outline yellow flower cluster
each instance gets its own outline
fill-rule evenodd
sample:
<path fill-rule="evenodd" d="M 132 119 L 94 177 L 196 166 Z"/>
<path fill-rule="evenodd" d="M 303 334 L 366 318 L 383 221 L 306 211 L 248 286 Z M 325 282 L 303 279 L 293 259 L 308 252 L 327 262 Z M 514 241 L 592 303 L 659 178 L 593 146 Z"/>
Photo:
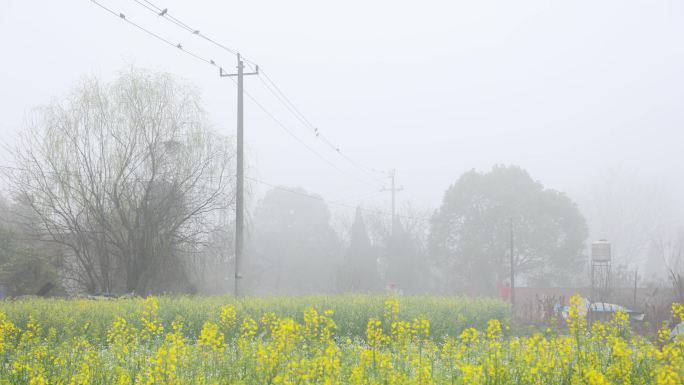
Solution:
<path fill-rule="evenodd" d="M 3 313 L 0 313 L 0 354 L 3 353 L 7 345 L 7 341 L 11 340 L 15 336 L 18 331 L 14 325 L 7 318 Z"/>
<path fill-rule="evenodd" d="M 224 352 L 226 348 L 226 344 L 225 340 L 224 333 L 220 332 L 218 325 L 208 321 L 203 325 L 200 335 L 198 339 L 198 343 L 199 347 L 207 349 L 214 352 Z"/>
<path fill-rule="evenodd" d="M 0 385 L 84 385 L 127 384 L 163 385 L 276 384 L 429 385 L 434 384 L 471 385 L 487 384 L 572 385 L 587 384 L 684 385 L 684 336 L 670 340 L 663 329 L 655 343 L 632 333 L 627 315 L 619 312 L 610 322 L 596 322 L 588 329 L 581 299 L 573 296 L 567 322 L 568 330 L 547 331 L 526 335 L 510 335 L 509 329 L 498 319 L 491 319 L 484 328 L 462 327 L 463 317 L 453 314 L 453 335 L 435 337 L 431 325 L 444 322 L 427 314 L 404 317 L 404 304 L 394 298 L 385 299 L 375 316 L 368 319 L 362 336 L 339 332 L 337 315 L 331 310 L 321 311 L 314 306 L 302 307 L 295 316 L 286 316 L 276 310 L 257 315 L 244 312 L 244 304 L 219 305 L 203 319 L 192 312 L 176 313 L 174 321 L 164 322 L 159 313 L 169 314 L 157 298 L 149 298 L 135 311 L 121 314 L 105 324 L 94 318 L 82 326 L 65 311 L 63 324 L 79 332 L 58 331 L 55 325 L 43 326 L 32 315 L 22 318 L 0 312 Z M 676 303 L 671 310 L 675 317 L 684 317 L 684 308 Z"/>
<path fill-rule="evenodd" d="M 153 297 L 148 297 L 145 301 L 140 319 L 145 327 L 142 330 L 142 339 L 149 341 L 163 335 L 164 328 L 158 317 L 158 312 L 159 306 L 157 298 Z"/>

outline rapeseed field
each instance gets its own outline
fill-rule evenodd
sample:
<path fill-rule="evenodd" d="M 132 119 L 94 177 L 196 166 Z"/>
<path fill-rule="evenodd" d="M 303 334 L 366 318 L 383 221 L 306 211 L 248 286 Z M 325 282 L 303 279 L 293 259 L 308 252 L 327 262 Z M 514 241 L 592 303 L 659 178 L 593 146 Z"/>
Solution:
<path fill-rule="evenodd" d="M 669 340 L 669 330 L 664 328 L 653 340 L 632 333 L 627 315 L 619 312 L 610 322 L 588 324 L 583 316 L 581 298 L 572 297 L 566 328 L 518 336 L 509 329 L 506 304 L 493 300 L 464 298 L 340 296 L 232 300 L 224 298 L 156 298 L 101 301 L 75 300 L 24 300 L 0 304 L 0 384 L 54 384 L 75 385 L 98 384 L 395 384 L 657 384 L 680 385 L 684 383 L 684 338 Z M 684 322 L 684 308 L 675 303 L 672 314 Z"/>

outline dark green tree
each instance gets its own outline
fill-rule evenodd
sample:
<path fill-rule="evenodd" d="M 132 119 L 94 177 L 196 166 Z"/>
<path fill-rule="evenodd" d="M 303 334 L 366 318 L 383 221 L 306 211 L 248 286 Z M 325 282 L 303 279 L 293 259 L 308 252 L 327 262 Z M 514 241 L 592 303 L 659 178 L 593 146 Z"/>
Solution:
<path fill-rule="evenodd" d="M 378 253 L 371 243 L 363 217 L 361 209 L 357 208 L 354 221 L 351 228 L 350 237 L 350 244 L 346 252 L 343 264 L 339 270 L 341 274 L 339 285 L 342 291 L 351 291 L 370 292 L 380 290 L 382 286 L 378 270 L 378 265 L 377 261 Z"/>
<path fill-rule="evenodd" d="M 335 289 L 335 272 L 340 254 L 340 242 L 330 223 L 330 214 L 326 204 L 321 198 L 309 194 L 302 189 L 276 188 L 267 192 L 264 197 L 258 202 L 254 212 L 251 240 L 246 263 L 245 282 L 254 293 L 273 294 L 299 294 L 331 291 Z"/>
<path fill-rule="evenodd" d="M 405 294 L 415 294 L 422 293 L 428 290 L 425 279 L 426 281 L 428 266 L 425 255 L 421 250 L 420 243 L 415 234 L 411 233 L 402 222 L 398 219 L 394 226 L 394 229 L 387 239 L 385 251 L 386 271 L 386 278 L 388 286 Z"/>
<path fill-rule="evenodd" d="M 582 269 L 587 229 L 584 219 L 575 204 L 563 193 L 547 188 L 532 179 L 526 171 L 516 166 L 495 166 L 490 172 L 484 173 L 473 171 L 465 173 L 445 193 L 442 205 L 433 217 L 429 244 L 431 256 L 448 271 L 448 286 L 452 289 L 464 290 L 484 294 L 494 292 L 496 280 L 503 281 L 509 277 L 510 265 L 510 234 L 512 225 L 515 243 L 514 256 L 517 282 L 533 285 L 561 285 L 570 283 Z"/>
<path fill-rule="evenodd" d="M 16 296 L 37 294 L 39 290 L 47 285 L 53 288 L 44 294 L 57 295 L 64 293 L 58 273 L 62 261 L 60 249 L 56 245 L 38 242 L 27 221 L 30 217 L 30 213 L 19 203 L 9 204 L 0 198 L 0 239 L 0 283 L 5 295 Z"/>

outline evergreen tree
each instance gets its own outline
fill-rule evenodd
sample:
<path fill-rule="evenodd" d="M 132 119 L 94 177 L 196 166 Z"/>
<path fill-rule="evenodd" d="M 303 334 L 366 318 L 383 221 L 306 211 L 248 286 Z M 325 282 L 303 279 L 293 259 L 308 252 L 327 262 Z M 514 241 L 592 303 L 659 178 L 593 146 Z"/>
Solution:
<path fill-rule="evenodd" d="M 360 291 L 364 292 L 375 291 L 381 288 L 381 284 L 377 266 L 377 254 L 370 241 L 360 208 L 357 208 L 354 222 L 351 229 L 350 245 L 346 253 L 345 264 L 342 269 L 342 286 L 345 291 Z"/>

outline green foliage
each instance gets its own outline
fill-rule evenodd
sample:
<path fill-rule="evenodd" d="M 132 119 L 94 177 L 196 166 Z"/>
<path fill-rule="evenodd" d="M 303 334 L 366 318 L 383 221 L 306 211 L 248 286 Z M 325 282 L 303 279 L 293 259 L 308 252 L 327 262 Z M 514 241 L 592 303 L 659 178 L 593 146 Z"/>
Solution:
<path fill-rule="evenodd" d="M 253 227 L 254 231 L 251 235 L 251 265 L 245 267 L 245 274 L 250 276 L 251 292 L 258 294 L 307 294 L 319 292 L 327 292 L 334 288 L 334 267 L 341 257 L 339 239 L 329 223 L 330 215 L 326 203 L 321 199 L 313 199 L 302 189 L 272 189 L 258 202 L 254 212 Z"/>
<path fill-rule="evenodd" d="M 32 225 L 43 239 L 62 246 L 65 258 L 64 268 L 59 272 L 68 280 L 70 287 L 92 293 L 131 293 L 192 292 L 189 281 L 186 254 L 202 252 L 207 244 L 206 235 L 220 227 L 217 218 L 228 214 L 234 193 L 234 181 L 227 171 L 233 169 L 234 151 L 229 139 L 214 132 L 208 123 L 198 94 L 193 87 L 169 74 L 130 68 L 112 82 L 104 82 L 94 78 L 84 80 L 66 96 L 34 111 L 12 155 L 17 167 L 7 181 L 12 195 L 25 202 L 33 216 Z"/>
<path fill-rule="evenodd" d="M 344 260 L 339 269 L 338 284 L 339 289 L 344 292 L 370 292 L 382 289 L 382 283 L 379 274 L 377 261 L 378 253 L 371 243 L 368 234 L 361 210 L 357 208 L 354 221 L 351 228 L 350 245 L 346 251 Z"/>
<path fill-rule="evenodd" d="M 419 251 L 418 242 L 411 233 L 407 231 L 402 224 L 398 221 L 394 226 L 393 234 L 388 237 L 386 248 L 387 272 L 386 271 L 388 281 L 398 290 L 406 294 L 416 294 L 426 292 L 427 284 L 426 280 L 427 276 L 427 262 L 424 254 Z"/>
<path fill-rule="evenodd" d="M 58 267 L 60 260 L 59 251 L 50 245 L 40 243 L 30 236 L 22 225 L 17 223 L 17 216 L 11 214 L 11 208 L 3 202 L 0 202 L 0 211 L 6 222 L 0 226 L 0 286 L 4 286 L 6 295 L 17 296 L 37 293 L 44 285 L 49 284 L 59 286 Z M 52 294 L 62 292 L 61 287 L 51 289 Z M 16 209 L 20 205 L 14 205 L 12 209 Z"/>
<path fill-rule="evenodd" d="M 441 207 L 434 217 L 433 221 L 430 244 L 432 254 L 441 264 L 450 268 L 456 281 L 466 288 L 483 292 L 492 292 L 496 279 L 501 280 L 508 276 L 511 223 L 514 231 L 516 270 L 532 284 L 566 284 L 572 275 L 581 270 L 587 230 L 584 219 L 575 204 L 563 193 L 546 188 L 531 178 L 527 172 L 516 166 L 498 166 L 486 173 L 471 171 L 466 173 L 446 191 Z"/>
<path fill-rule="evenodd" d="M 159 297 L 159 317 L 166 330 L 171 330 L 173 321 L 181 318 L 185 324 L 184 333 L 191 337 L 196 337 L 205 321 L 218 322 L 221 306 L 233 303 L 241 317 L 238 322 L 247 317 L 260 320 L 265 313 L 273 313 L 281 317 L 290 317 L 301 322 L 303 311 L 312 306 L 320 311 L 334 310 L 338 336 L 365 337 L 367 322 L 370 317 L 382 318 L 385 296 L 354 295 L 326 296 L 317 295 L 297 297 L 265 297 L 236 299 L 232 297 Z M 140 321 L 134 315 L 140 313 L 144 307 L 144 300 L 139 298 L 112 300 L 62 299 L 33 299 L 0 302 L 0 313 L 5 313 L 8 319 L 22 328 L 32 319 L 47 328 L 55 328 L 60 339 L 83 334 L 83 328 L 87 328 L 89 337 L 96 341 L 105 340 L 107 330 L 117 317 L 124 317 L 136 324 Z M 404 319 L 426 318 L 431 321 L 432 335 L 436 338 L 459 333 L 466 327 L 484 327 L 489 319 L 497 319 L 506 322 L 508 318 L 508 304 L 497 300 L 481 298 L 417 296 L 400 298 L 400 314 Z"/>
<path fill-rule="evenodd" d="M 435 321 L 459 324 L 452 311 L 440 315 L 434 308 L 463 301 L 455 298 L 394 298 L 345 296 L 330 298 L 323 297 L 248 299 L 221 306 L 224 299 L 155 298 L 101 302 L 87 301 L 25 301 L 26 308 L 18 304 L 0 305 L 0 385 L 27 385 L 67 384 L 74 385 L 189 385 L 250 384 L 449 385 L 588 385 L 636 384 L 681 385 L 684 380 L 684 338 L 668 339 L 669 329 L 661 329 L 657 345 L 631 332 L 627 313 L 617 312 L 609 323 L 596 322 L 589 328 L 582 312 L 582 298 L 572 297 L 567 321 L 568 333 L 551 330 L 526 336 L 511 335 L 509 327 L 496 319 L 447 335 L 435 333 Z M 345 336 L 343 323 L 350 315 L 343 313 L 370 299 L 372 308 L 362 309 L 365 328 L 361 335 Z M 486 312 L 487 299 L 462 304 Z M 678 319 L 684 319 L 684 307 L 676 303 L 671 310 Z M 38 311 L 60 309 L 65 312 L 47 317 Z M 295 320 L 287 314 L 305 305 Z M 18 311 L 25 317 L 21 324 L 13 321 Z M 326 305 L 337 306 L 337 311 L 317 308 Z M 418 311 L 404 308 L 417 305 L 422 302 Z M 262 317 L 254 318 L 255 309 L 262 313 Z M 105 317 L 92 317 L 98 311 Z"/>

